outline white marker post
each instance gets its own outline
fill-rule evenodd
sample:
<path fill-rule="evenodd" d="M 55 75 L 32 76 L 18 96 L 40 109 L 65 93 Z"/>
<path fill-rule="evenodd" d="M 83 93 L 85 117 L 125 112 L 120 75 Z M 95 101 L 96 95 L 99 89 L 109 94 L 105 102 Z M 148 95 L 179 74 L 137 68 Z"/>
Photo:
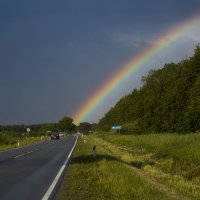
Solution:
<path fill-rule="evenodd" d="M 86 135 L 84 138 L 84 143 L 86 143 Z"/>
<path fill-rule="evenodd" d="M 26 128 L 27 134 L 29 138 L 30 129 L 31 128 L 27 128 L 27 130 Z"/>
<path fill-rule="evenodd" d="M 96 146 L 94 145 L 92 150 L 93 154 L 94 159 L 96 156 Z"/>
<path fill-rule="evenodd" d="M 19 148 L 19 141 L 18 139 L 17 145 Z"/>

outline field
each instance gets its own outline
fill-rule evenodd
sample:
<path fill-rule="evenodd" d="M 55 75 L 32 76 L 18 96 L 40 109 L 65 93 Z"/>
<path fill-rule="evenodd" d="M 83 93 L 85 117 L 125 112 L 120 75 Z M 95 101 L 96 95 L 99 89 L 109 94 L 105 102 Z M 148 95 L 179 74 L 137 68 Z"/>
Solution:
<path fill-rule="evenodd" d="M 123 147 L 128 151 L 134 154 L 138 158 L 143 155 L 148 156 L 149 153 L 149 158 L 154 160 L 154 162 L 160 162 L 160 167 L 165 171 L 175 174 L 181 175 L 190 180 L 194 179 L 198 176 L 200 176 L 200 153 L 199 149 L 200 145 L 200 134 L 188 134 L 184 135 L 172 134 L 157 134 L 134 136 L 130 135 L 126 136 L 116 134 L 109 135 L 101 134 L 100 137 L 111 143 L 123 148 Z M 162 166 L 162 161 L 165 163 Z"/>
<path fill-rule="evenodd" d="M 9 150 L 9 149 L 18 148 L 18 140 L 19 142 L 19 147 L 25 146 L 30 144 L 38 142 L 42 140 L 46 140 L 47 138 L 43 136 L 41 137 L 42 136 L 36 137 L 20 137 L 20 135 L 14 132 L 13 133 L 5 132 L 7 133 L 3 132 L 0 132 L 0 151 Z"/>
<path fill-rule="evenodd" d="M 156 135 L 144 135 L 140 136 L 111 134 L 101 134 L 86 136 L 86 143 L 80 137 L 70 166 L 59 193 L 57 199 L 61 200 L 68 199 L 117 199 L 121 200 L 138 199 L 200 199 L 200 178 L 199 171 L 200 155 L 199 151 L 200 141 L 200 135 L 196 134 L 184 135 L 174 135 L 170 134 Z M 94 158 L 92 154 L 92 146 L 96 144 L 96 157 Z"/>

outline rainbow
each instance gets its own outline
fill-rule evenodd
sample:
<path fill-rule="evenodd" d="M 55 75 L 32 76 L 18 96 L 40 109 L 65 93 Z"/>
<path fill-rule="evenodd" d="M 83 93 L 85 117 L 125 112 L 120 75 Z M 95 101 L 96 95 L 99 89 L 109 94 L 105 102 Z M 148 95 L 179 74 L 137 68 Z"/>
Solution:
<path fill-rule="evenodd" d="M 137 69 L 139 68 L 149 60 L 167 45 L 177 40 L 182 34 L 190 29 L 193 25 L 198 24 L 200 23 L 200 16 L 196 14 L 196 16 L 189 19 L 181 23 L 166 33 L 165 35 L 158 38 L 157 42 L 153 44 L 142 52 L 138 54 L 126 64 L 123 66 L 113 75 L 100 87 L 78 108 L 72 116 L 73 119 L 75 124 L 78 124 L 84 120 L 110 93 L 114 90 L 125 80 Z"/>

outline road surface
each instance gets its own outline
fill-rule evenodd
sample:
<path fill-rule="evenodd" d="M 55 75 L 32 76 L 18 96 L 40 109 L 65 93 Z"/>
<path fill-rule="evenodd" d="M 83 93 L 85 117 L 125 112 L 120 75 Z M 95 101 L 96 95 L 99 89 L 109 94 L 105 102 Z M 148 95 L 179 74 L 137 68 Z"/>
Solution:
<path fill-rule="evenodd" d="M 46 141 L 36 144 L 31 145 L 26 147 L 7 151 L 3 152 L 0 152 L 0 200 L 41 200 L 42 198 L 47 199 L 45 195 L 52 184 L 52 183 L 59 172 L 66 160 L 76 142 L 76 136 L 68 136 L 59 140 Z M 51 199 L 55 192 L 55 188 L 51 195 Z"/>

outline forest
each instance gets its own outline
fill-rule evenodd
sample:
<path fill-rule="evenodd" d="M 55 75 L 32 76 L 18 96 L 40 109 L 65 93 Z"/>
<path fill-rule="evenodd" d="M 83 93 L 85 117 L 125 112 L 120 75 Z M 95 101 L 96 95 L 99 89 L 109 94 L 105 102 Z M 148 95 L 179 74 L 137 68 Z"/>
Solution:
<path fill-rule="evenodd" d="M 196 132 L 200 130 L 200 45 L 198 44 L 194 50 L 194 55 L 177 63 L 171 63 L 165 64 L 163 68 L 156 70 L 151 70 L 146 77 L 142 77 L 142 84 L 140 88 L 134 90 L 129 94 L 125 96 L 117 102 L 115 106 L 111 108 L 99 122 L 99 128 L 105 131 L 110 130 L 112 125 L 120 125 L 123 127 L 122 132 L 127 134 L 158 133 L 170 132 L 171 133 L 183 133 Z"/>

